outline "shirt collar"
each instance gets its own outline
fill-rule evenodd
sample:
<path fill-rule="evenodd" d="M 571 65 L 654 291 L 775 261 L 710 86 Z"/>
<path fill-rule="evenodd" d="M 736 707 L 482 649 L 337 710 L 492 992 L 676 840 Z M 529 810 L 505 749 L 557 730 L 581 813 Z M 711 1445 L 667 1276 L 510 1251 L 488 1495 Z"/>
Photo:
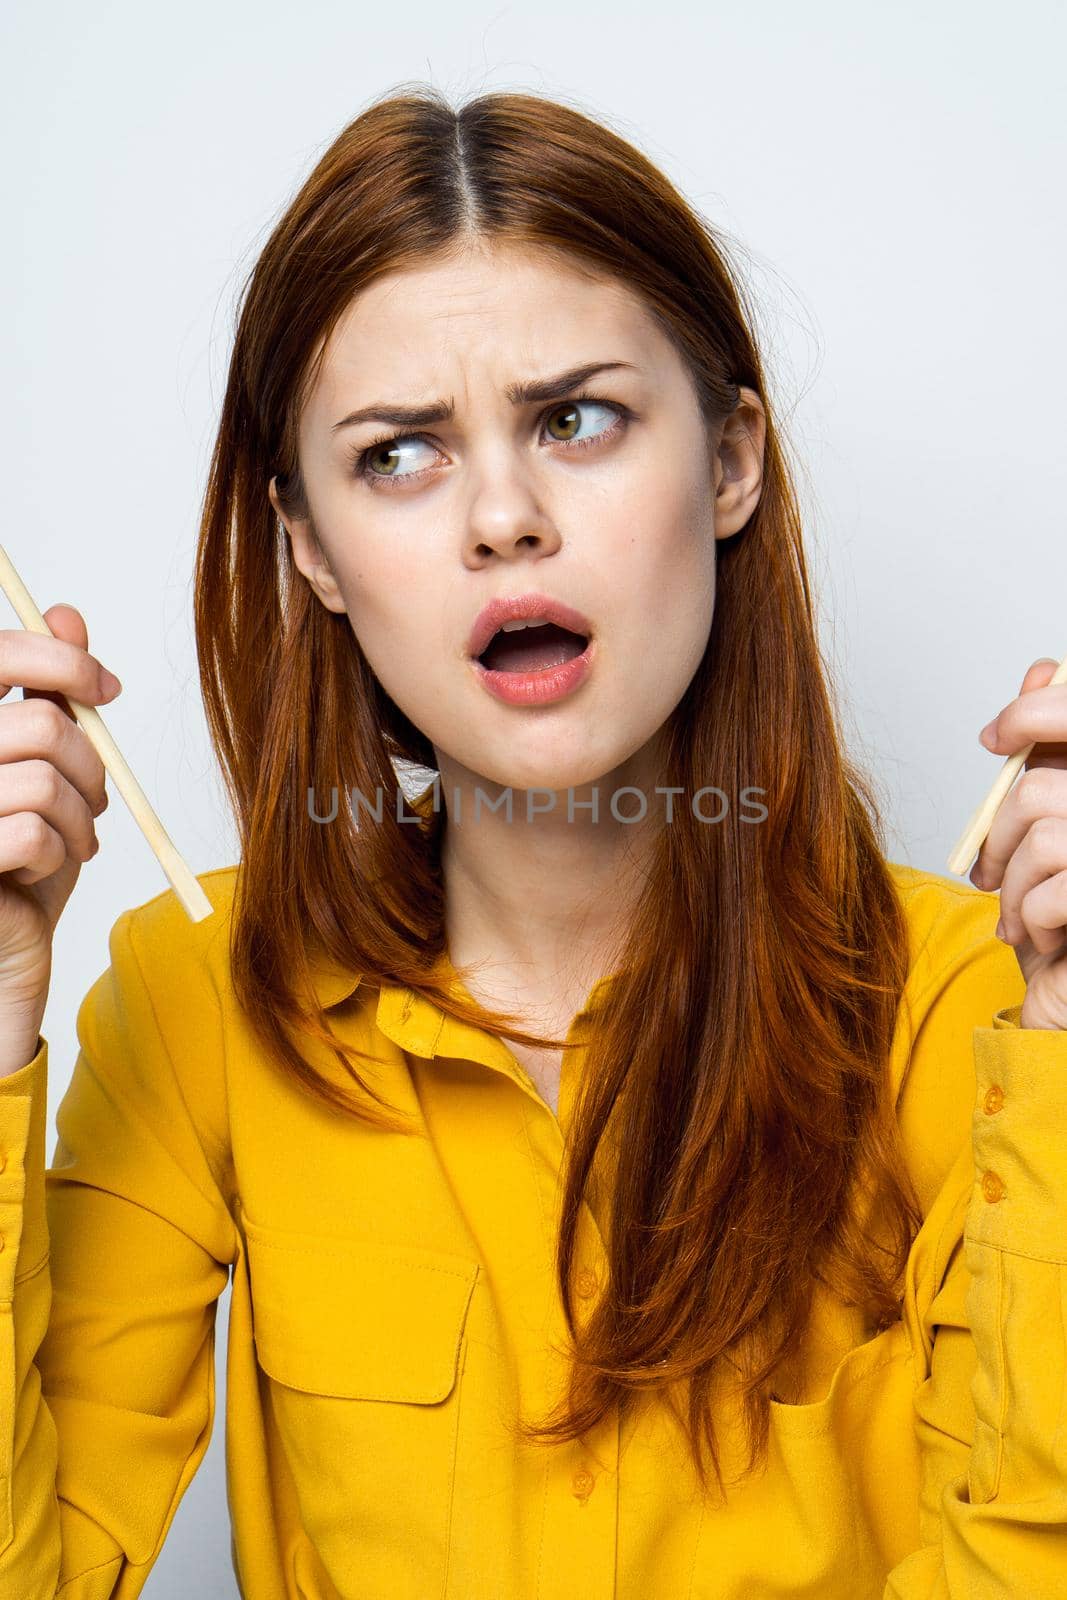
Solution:
<path fill-rule="evenodd" d="M 481 1028 L 460 1021 L 408 986 L 386 982 L 369 984 L 369 996 L 377 989 L 375 1016 L 377 1028 L 406 1053 L 430 1059 L 440 1056 L 475 1061 L 518 1077 L 516 1061 L 507 1042 Z M 312 972 L 316 997 L 325 1010 L 340 1005 L 358 990 L 364 975 L 323 963 Z M 578 1017 L 591 1017 L 601 1006 L 615 978 L 609 974 L 595 982 Z M 454 991 L 471 998 L 457 977 L 453 981 Z"/>
<path fill-rule="evenodd" d="M 481 1028 L 452 1017 L 435 1003 L 406 986 L 383 984 L 379 991 L 376 1014 L 377 1027 L 406 1052 L 430 1059 L 439 1056 L 476 1061 L 514 1073 L 515 1059 L 507 1042 Z M 613 974 L 596 981 L 576 1019 L 590 1017 L 599 1009 L 614 979 Z M 457 978 L 453 978 L 451 987 L 454 994 L 469 1001 L 474 999 Z"/>

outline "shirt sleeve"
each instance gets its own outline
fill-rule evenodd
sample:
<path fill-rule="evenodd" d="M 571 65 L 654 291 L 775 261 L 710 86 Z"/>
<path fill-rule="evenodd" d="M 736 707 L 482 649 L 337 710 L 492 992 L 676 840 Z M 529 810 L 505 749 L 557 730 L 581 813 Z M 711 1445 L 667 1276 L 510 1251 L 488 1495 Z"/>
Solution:
<path fill-rule="evenodd" d="M 969 1141 L 950 1176 L 952 1202 L 944 1230 L 937 1289 L 923 1316 L 922 1339 L 929 1353 L 929 1373 L 916 1392 L 917 1424 L 923 1455 L 921 1524 L 926 1542 L 889 1573 L 883 1600 L 1060 1600 L 1067 1595 L 1067 1031 L 1020 1028 L 1020 1005 L 994 1012 L 991 1025 L 972 1030 L 976 1088 Z"/>
<path fill-rule="evenodd" d="M 124 912 L 110 932 L 110 965 L 84 998 L 77 1016 L 78 1053 L 72 1079 L 58 1110 L 54 1164 L 45 1170 L 48 1043 L 41 1037 L 35 1060 L 0 1082 L 0 1595 L 29 1600 L 127 1600 L 140 1594 L 184 1493 L 207 1449 L 213 1421 L 215 1308 L 237 1250 L 232 1218 L 195 1121 L 196 1102 L 162 1036 L 134 941 L 134 912 Z"/>

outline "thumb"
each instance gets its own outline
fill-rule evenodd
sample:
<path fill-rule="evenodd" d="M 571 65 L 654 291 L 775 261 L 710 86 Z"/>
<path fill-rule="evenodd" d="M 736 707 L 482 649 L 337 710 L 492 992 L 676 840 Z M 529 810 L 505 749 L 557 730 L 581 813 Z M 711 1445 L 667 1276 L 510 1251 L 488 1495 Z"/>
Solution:
<path fill-rule="evenodd" d="M 1036 766 L 1067 767 L 1067 743 L 1061 740 L 1035 744 L 1034 750 L 1024 763 L 1027 772 Z M 1031 664 L 1023 681 L 1020 693 L 1026 693 L 1048 686 L 1059 664 L 1051 658 L 1041 658 Z"/>
<path fill-rule="evenodd" d="M 1047 686 L 1059 665 L 1057 660 L 1048 657 L 1039 659 L 1030 665 L 1021 686 L 1020 693 L 1026 693 L 1038 688 Z"/>
<path fill-rule="evenodd" d="M 88 632 L 86 623 L 80 612 L 70 604 L 56 603 L 42 614 L 53 635 L 65 642 L 72 643 L 84 649 L 88 649 Z M 71 720 L 75 720 L 66 698 L 61 692 L 23 688 L 23 699 L 37 698 L 50 700 L 61 708 Z"/>
<path fill-rule="evenodd" d="M 55 636 L 86 649 L 88 645 L 88 633 L 85 621 L 80 612 L 70 604 L 56 603 L 43 613 L 45 621 Z"/>

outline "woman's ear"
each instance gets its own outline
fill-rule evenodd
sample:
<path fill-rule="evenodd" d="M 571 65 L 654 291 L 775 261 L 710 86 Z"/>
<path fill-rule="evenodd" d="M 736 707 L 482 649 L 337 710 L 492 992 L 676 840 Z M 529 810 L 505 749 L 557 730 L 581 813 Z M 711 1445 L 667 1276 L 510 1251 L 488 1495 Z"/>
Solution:
<path fill-rule="evenodd" d="M 289 538 L 294 563 L 327 609 L 337 613 L 346 612 L 346 606 L 325 554 L 309 519 L 287 518 L 281 509 L 276 491 L 276 479 L 272 476 L 268 490 L 271 504 Z"/>
<path fill-rule="evenodd" d="M 742 387 L 738 406 L 722 423 L 713 457 L 715 539 L 729 537 L 745 526 L 758 504 L 763 484 L 763 464 L 766 433 L 766 414 L 760 397 L 752 388 Z"/>

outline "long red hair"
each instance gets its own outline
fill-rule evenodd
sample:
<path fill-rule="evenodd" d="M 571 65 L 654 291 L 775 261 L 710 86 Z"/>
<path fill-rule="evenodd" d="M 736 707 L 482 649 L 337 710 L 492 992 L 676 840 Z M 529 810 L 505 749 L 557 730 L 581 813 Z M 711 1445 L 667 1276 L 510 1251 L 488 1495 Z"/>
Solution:
<path fill-rule="evenodd" d="M 611 129 L 571 107 L 527 94 L 486 94 L 455 110 L 433 89 L 418 85 L 374 102 L 334 140 L 275 226 L 245 285 L 202 514 L 195 578 L 195 631 L 207 716 L 241 834 L 231 939 L 233 989 L 258 1036 L 312 1096 L 382 1127 L 406 1127 L 334 1035 L 309 986 L 308 947 L 373 982 L 408 985 L 452 1015 L 529 1046 L 564 1045 L 520 1029 L 517 1017 L 466 1004 L 448 984 L 440 850 L 444 813 L 401 824 L 387 799 L 381 826 L 320 825 L 309 815 L 308 792 L 396 796 L 398 762 L 433 769 L 433 747 L 376 682 L 345 615 L 328 611 L 297 571 L 267 494 L 272 475 L 287 515 L 309 516 L 297 452 L 297 421 L 331 331 L 353 297 L 379 276 L 425 262 L 471 235 L 550 251 L 638 291 L 688 366 L 709 426 L 734 410 L 742 384 L 759 393 L 767 414 L 762 496 L 745 529 L 719 544 L 715 615 L 705 656 L 667 726 L 664 783 L 691 795 L 710 781 L 733 795 L 759 784 L 768 819 L 706 825 L 682 805 L 664 830 L 604 1008 L 593 1031 L 568 1143 L 557 1258 L 559 1287 L 573 1343 L 569 1393 L 548 1419 L 520 1427 L 531 1440 L 575 1438 L 641 1390 L 687 1395 L 681 1412 L 697 1473 L 706 1486 L 705 1446 L 723 1488 L 710 1393 L 725 1364 L 738 1374 L 752 1470 L 767 1448 L 772 1375 L 799 1347 L 818 1280 L 882 1329 L 900 1314 L 902 1273 L 921 1215 L 900 1151 L 886 1065 L 908 964 L 907 929 L 886 861 L 873 785 L 846 757 L 817 641 L 798 507 L 742 288 L 715 233 L 649 160 Z M 601 1301 L 579 1326 L 570 1294 L 577 1216 L 611 1151 L 626 1181 L 610 1184 L 609 1278 Z M 327 1045 L 352 1082 L 350 1092 L 318 1071 L 301 1048 L 310 1036 Z"/>

